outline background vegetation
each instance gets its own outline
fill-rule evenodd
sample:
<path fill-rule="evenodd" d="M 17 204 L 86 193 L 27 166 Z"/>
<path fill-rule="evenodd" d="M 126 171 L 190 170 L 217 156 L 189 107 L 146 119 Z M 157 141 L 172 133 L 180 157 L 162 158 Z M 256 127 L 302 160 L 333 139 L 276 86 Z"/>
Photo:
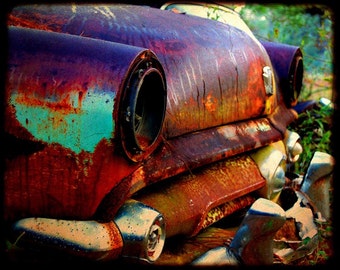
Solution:
<path fill-rule="evenodd" d="M 258 39 L 288 44 L 298 46 L 301 48 L 303 54 L 304 68 L 304 82 L 300 97 L 300 101 L 314 100 L 318 102 L 322 97 L 334 102 L 335 98 L 335 91 L 333 91 L 333 79 L 334 19 L 333 11 L 327 6 L 315 5 L 251 4 L 247 4 L 237 9 L 241 16 Z M 312 110 L 304 112 L 300 115 L 298 121 L 290 127 L 300 133 L 302 146 L 304 147 L 304 152 L 301 157 L 300 163 L 296 164 L 297 173 L 303 173 L 308 166 L 308 163 L 315 151 L 322 151 L 333 155 L 331 138 L 333 109 L 331 104 L 322 106 L 319 102 Z"/>
<path fill-rule="evenodd" d="M 322 97 L 333 99 L 332 83 L 333 77 L 333 58 L 334 36 L 333 31 L 334 13 L 328 6 L 314 5 L 291 5 L 273 4 L 269 5 L 253 4 L 247 4 L 239 10 L 240 15 L 248 25 L 258 39 L 282 43 L 299 46 L 303 52 L 305 75 L 304 87 L 300 98 L 303 100 Z"/>
<path fill-rule="evenodd" d="M 333 119 L 336 94 L 333 82 L 334 21 L 335 21 L 333 12 L 329 7 L 320 5 L 290 5 L 292 6 L 274 4 L 272 5 L 246 4 L 239 12 L 241 16 L 245 21 L 258 39 L 284 43 L 301 47 L 304 58 L 304 79 L 303 88 L 299 99 L 302 101 L 313 100 L 318 101 L 322 98 L 326 98 L 333 102 L 328 105 L 319 102 L 311 109 L 301 114 L 296 122 L 291 125 L 290 129 L 296 131 L 301 137 L 301 141 L 304 151 L 296 165 L 295 172 L 302 174 L 305 172 L 315 151 L 320 151 L 328 153 L 334 156 L 334 146 L 332 142 Z M 333 223 L 332 219 L 324 223 L 318 224 L 319 232 L 319 245 L 312 253 L 305 257 L 294 262 L 294 265 L 304 266 L 307 265 L 326 264 L 334 254 Z M 329 191 L 332 199 L 331 204 L 334 205 L 333 188 Z"/>

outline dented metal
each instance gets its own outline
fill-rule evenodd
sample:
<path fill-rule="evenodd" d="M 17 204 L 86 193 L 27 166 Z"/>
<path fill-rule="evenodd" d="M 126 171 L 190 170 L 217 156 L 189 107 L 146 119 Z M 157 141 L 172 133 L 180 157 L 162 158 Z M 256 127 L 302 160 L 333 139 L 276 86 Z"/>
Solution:
<path fill-rule="evenodd" d="M 96 260 L 135 259 L 152 263 L 161 261 L 166 239 L 180 235 L 187 239 L 193 239 L 213 224 L 242 209 L 250 209 L 229 247 L 217 247 L 193 264 L 217 263 L 222 264 L 273 264 L 273 236 L 285 221 L 285 214 L 277 203 L 288 181 L 285 173 L 298 158 L 302 151 L 298 134 L 288 131 L 286 127 L 297 118 L 298 114 L 292 107 L 297 101 L 302 82 L 303 66 L 301 50 L 297 47 L 261 42 L 257 40 L 234 13 L 230 13 L 233 19 L 230 24 L 146 6 L 121 4 L 103 5 L 26 5 L 16 7 L 7 15 L 9 46 L 5 93 L 5 142 L 10 150 L 5 153 L 4 194 L 5 223 L 14 224 L 10 232 L 19 245 L 50 249 Z M 320 178 L 323 184 L 333 169 L 332 157 L 318 154 L 313 161 L 300 190 L 316 198 L 320 195 L 314 188 Z M 328 210 L 318 205 L 325 217 L 329 216 Z M 331 166 L 317 164 L 320 158 Z M 211 255 L 218 255 L 218 262 L 211 259 Z M 324 203 L 330 199 L 322 196 Z"/>
<path fill-rule="evenodd" d="M 13 230 L 17 237 L 17 245 L 24 247 L 29 247 L 34 246 L 42 249 L 51 248 L 51 252 L 56 252 L 62 250 L 66 251 L 71 255 L 78 257 L 85 257 L 94 260 L 111 260 L 117 258 L 121 254 L 123 247 L 123 240 L 120 232 L 117 226 L 114 222 L 100 223 L 94 220 L 79 221 L 77 220 L 66 220 L 36 217 L 32 217 L 19 220 L 13 226 Z"/>
<path fill-rule="evenodd" d="M 320 211 L 321 216 L 326 219 L 328 219 L 331 217 L 330 208 L 330 192 L 332 175 L 334 170 L 335 162 L 333 157 L 327 153 L 316 151 L 311 159 L 310 164 L 301 184 L 301 191 L 307 194 L 314 203 L 316 207 L 315 211 Z"/>
<path fill-rule="evenodd" d="M 248 206 L 255 201 L 253 197 L 246 195 L 260 188 L 266 184 L 254 161 L 249 156 L 245 155 L 237 158 L 231 158 L 225 161 L 221 161 L 206 168 L 199 169 L 186 174 L 166 183 L 156 186 L 150 190 L 138 194 L 135 198 L 139 201 L 156 209 L 163 214 L 166 221 L 166 232 L 167 236 L 181 235 L 192 236 L 196 234 L 209 224 L 206 219 L 209 217 L 209 212 L 220 205 L 221 207 L 229 201 L 229 206 L 225 205 L 224 210 L 219 213 L 217 220 L 238 210 Z M 238 173 L 242 170 L 242 174 Z"/>
<path fill-rule="evenodd" d="M 317 248 L 319 241 L 319 236 L 317 224 L 317 216 L 316 209 L 313 209 L 313 203 L 308 196 L 299 189 L 294 189 L 289 184 L 284 191 L 284 196 L 286 201 L 290 201 L 291 205 L 285 211 L 287 220 L 281 229 L 277 231 L 277 232 L 273 238 L 274 241 L 273 252 L 275 263 L 280 264 L 289 264 L 303 257 L 312 253 Z"/>
<path fill-rule="evenodd" d="M 98 261 L 107 261 L 121 257 L 127 257 L 131 259 L 137 259 L 152 263 L 158 259 L 162 251 L 166 235 L 164 218 L 160 213 L 148 206 L 134 200 L 128 200 L 119 210 L 113 221 L 107 222 L 101 222 L 94 220 L 84 220 L 86 221 L 60 219 L 42 218 L 29 218 L 21 219 L 13 225 L 13 231 L 18 238 L 17 243 L 20 246 L 28 246 L 33 245 L 41 248 L 48 247 L 53 252 L 65 251 L 71 255 Z"/>
<path fill-rule="evenodd" d="M 16 195 L 6 196 L 5 204 L 9 211 L 5 213 L 7 219 L 20 213 L 24 216 L 33 215 L 47 215 L 57 217 L 71 217 L 75 215 L 82 219 L 91 217 L 104 195 L 124 178 L 137 168 L 128 162 L 117 148 L 127 149 L 127 153 L 137 160 L 150 154 L 162 139 L 159 135 L 165 111 L 166 89 L 163 71 L 156 57 L 150 50 L 92 39 L 85 39 L 75 36 L 15 27 L 9 27 L 10 46 L 5 115 L 6 119 L 5 128 L 9 143 L 9 154 L 12 158 L 7 160 L 5 194 L 17 193 L 20 198 L 16 199 Z M 153 78 L 154 88 L 142 97 L 148 100 L 152 97 L 157 106 L 141 103 L 148 108 L 143 111 L 148 122 L 150 134 L 128 127 L 122 133 L 117 122 L 121 104 L 126 108 L 127 98 L 122 98 L 122 91 L 126 92 L 124 84 L 133 83 L 145 84 L 148 76 Z M 147 75 L 134 79 L 128 79 L 136 70 L 146 69 Z M 115 141 L 119 133 L 127 142 L 122 146 Z M 141 153 L 135 151 L 139 139 L 144 142 Z M 82 207 L 83 202 L 77 198 L 89 198 L 86 209 Z M 23 148 L 17 145 L 21 142 L 31 141 L 29 145 Z M 138 99 L 138 94 L 128 96 L 128 101 Z M 19 185 L 30 197 L 20 196 L 21 191 Z M 37 179 L 20 184 L 24 178 Z M 144 136 L 144 140 L 138 137 L 137 142 L 131 136 Z M 146 110 L 152 111 L 154 122 Z M 38 57 L 35 50 L 39 51 Z M 155 134 L 151 133 L 156 128 Z"/>
<path fill-rule="evenodd" d="M 124 203 L 113 220 L 119 229 L 123 239 L 124 244 L 121 256 L 136 259 L 143 260 L 147 262 L 153 262 L 157 260 L 161 254 L 166 236 L 165 226 L 166 226 L 164 218 L 162 214 L 151 207 L 135 200 L 129 200 Z"/>
<path fill-rule="evenodd" d="M 284 149 L 285 149 L 282 141 L 277 142 L 262 148 L 259 150 L 251 154 L 251 156 L 257 164 L 261 173 L 267 182 L 265 186 L 260 191 L 261 197 L 276 201 L 281 191 L 284 186 L 286 181 L 285 177 L 286 167 L 286 157 Z"/>
<path fill-rule="evenodd" d="M 218 247 L 210 250 L 194 260 L 192 264 L 198 266 L 234 265 L 271 265 L 273 262 L 273 238 L 275 234 L 283 225 L 285 223 L 286 217 L 284 210 L 277 204 L 267 199 L 260 198 L 254 202 L 247 212 L 233 239 L 228 247 Z"/>
<path fill-rule="evenodd" d="M 234 27 L 143 6 L 116 5 L 106 6 L 41 5 L 35 6 L 20 6 L 12 10 L 8 17 L 10 47 L 6 88 L 5 127 L 13 152 L 6 154 L 15 158 L 7 160 L 5 194 L 13 194 L 5 198 L 7 220 L 19 216 L 46 215 L 58 218 L 68 217 L 86 219 L 96 215 L 108 221 L 131 194 L 150 183 L 159 181 L 196 167 L 279 140 L 282 136 L 281 130 L 296 117 L 292 111 L 285 111 L 286 118 L 280 117 L 280 121 L 267 121 L 266 114 L 283 114 L 277 107 L 276 93 L 270 96 L 265 93 L 262 72 L 264 66 L 271 66 L 270 60 L 262 46 L 254 38 Z M 26 177 L 38 180 L 28 182 L 21 188 L 31 196 L 22 196 L 17 188 Z M 166 142 L 161 148 L 163 153 L 147 159 L 164 138 Z M 263 118 L 237 123 L 230 123 L 258 116 Z M 85 209 L 81 198 L 90 198 Z M 173 22 L 172 31 L 167 31 L 169 21 Z M 42 174 L 35 173 L 40 166 L 44 168 Z M 25 168 L 19 176 L 17 167 Z M 132 165 L 123 155 L 137 163 Z M 27 140 L 33 146 L 26 150 Z M 22 141 L 26 148 L 16 147 Z M 44 26 L 42 30 L 39 25 L 42 18 Z M 192 145 L 187 150 L 181 145 Z M 137 164 L 145 160 L 147 165 Z M 199 33 L 211 35 L 207 38 Z M 277 88 L 273 79 L 273 90 Z M 115 29 L 107 32 L 106 27 Z M 114 193 L 123 194 L 117 198 Z"/>
<path fill-rule="evenodd" d="M 272 66 L 270 59 L 262 45 L 254 38 L 235 27 L 227 24 L 219 24 L 211 20 L 207 20 L 143 6 L 131 6 L 122 4 L 106 6 L 75 6 L 69 5 L 37 6 L 33 9 L 24 6 L 16 8 L 12 11 L 8 23 L 14 25 L 26 24 L 33 28 L 38 28 L 40 20 L 44 19 L 44 24 L 49 31 L 65 33 L 73 35 L 92 38 L 150 49 L 155 52 L 164 68 L 167 80 L 168 95 L 167 102 L 167 113 L 164 126 L 165 137 L 174 137 L 190 132 L 272 113 L 277 105 L 276 93 L 267 97 L 262 76 L 263 68 Z M 276 89 L 276 83 L 273 81 L 273 88 Z M 238 106 L 229 106 L 236 103 Z"/>
<path fill-rule="evenodd" d="M 288 136 L 285 137 L 285 141 L 287 156 L 288 162 L 293 164 L 293 163 L 297 162 L 299 158 L 303 151 L 303 149 L 300 143 L 300 135 L 295 132 L 288 131 Z"/>

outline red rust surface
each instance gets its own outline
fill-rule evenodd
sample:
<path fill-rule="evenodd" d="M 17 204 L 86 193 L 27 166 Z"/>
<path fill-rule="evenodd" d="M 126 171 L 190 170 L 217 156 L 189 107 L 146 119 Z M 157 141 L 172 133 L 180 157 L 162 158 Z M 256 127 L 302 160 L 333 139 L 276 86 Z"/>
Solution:
<path fill-rule="evenodd" d="M 4 195 L 5 219 L 14 219 L 32 216 L 40 216 L 60 218 L 88 219 L 95 213 L 96 209 L 104 196 L 113 188 L 118 185 L 121 179 L 130 174 L 137 167 L 130 164 L 121 156 L 113 155 L 113 147 L 107 140 L 99 143 L 94 153 L 90 154 L 85 152 L 77 155 L 66 149 L 57 145 L 46 146 L 40 151 L 28 156 L 22 155 L 12 158 L 6 161 L 6 171 L 4 177 Z M 125 189 L 129 189 L 128 185 Z"/>
<path fill-rule="evenodd" d="M 94 7 L 86 8 L 69 5 L 47 8 L 43 6 L 31 10 L 24 7 L 15 8 L 8 18 L 8 24 L 21 27 L 10 27 L 15 33 L 11 44 L 5 98 L 5 130 L 14 151 L 6 156 L 6 168 L 4 180 L 6 219 L 36 216 L 88 219 L 95 215 L 110 220 L 125 200 L 144 187 L 184 172 L 267 144 L 281 139 L 288 123 L 292 120 L 294 115 L 284 109 L 274 110 L 276 96 L 266 97 L 262 79 L 262 67 L 271 63 L 259 44 L 236 28 L 206 20 L 138 6 Z M 168 102 L 163 136 L 164 142 L 149 158 L 139 163 L 132 163 L 125 159 L 116 141 L 115 132 L 121 88 L 121 83 L 134 62 L 142 59 L 137 57 L 144 48 L 153 49 L 165 68 L 168 87 Z M 100 132 L 89 133 L 90 125 L 86 126 L 87 120 L 102 116 L 102 109 L 109 102 L 107 114 L 113 129 L 97 141 L 92 141 Z M 94 93 L 103 98 L 107 93 L 111 98 L 92 103 L 88 106 L 94 110 L 82 111 L 86 99 Z M 235 191 L 225 190 L 232 198 L 250 179 L 236 183 L 231 179 L 230 185 L 234 185 Z M 78 135 L 71 148 L 69 136 Z M 21 26 L 38 29 L 34 34 Z M 263 116 L 273 111 L 270 121 Z M 119 42 L 141 47 L 134 47 L 113 43 Z M 255 186 L 263 182 L 253 178 Z M 251 184 L 244 192 L 248 192 L 254 188 Z M 26 119 L 24 114 L 27 110 L 31 113 Z M 48 114 L 38 114 L 37 108 Z M 82 114 L 88 114 L 88 118 L 82 119 Z M 54 32 L 69 33 L 73 35 L 59 34 Z M 58 140 L 50 140 L 54 135 Z M 250 118 L 254 120 L 241 121 Z"/>
<path fill-rule="evenodd" d="M 196 228 L 196 229 L 193 233 L 193 235 L 195 235 L 200 231 L 210 226 L 225 217 L 226 217 L 239 210 L 247 207 L 254 203 L 256 199 L 256 196 L 250 195 L 245 195 L 223 204 L 215 207 L 210 210 L 204 220 L 202 219 L 200 223 Z"/>
<path fill-rule="evenodd" d="M 5 178 L 5 205 L 8 210 L 7 214 L 11 216 L 44 215 L 56 217 L 67 216 L 77 218 L 88 218 L 92 216 L 103 198 L 107 196 L 101 206 L 98 215 L 110 220 L 123 202 L 135 192 L 148 185 L 176 175 L 185 171 L 191 169 L 259 147 L 263 144 L 278 140 L 281 134 L 271 127 L 267 119 L 238 125 L 230 125 L 206 132 L 198 133 L 167 142 L 142 164 L 131 164 L 122 156 L 114 155 L 114 145 L 105 140 L 99 144 L 93 154 L 87 153 L 76 154 L 58 145 L 49 145 L 31 155 L 20 155 L 7 160 Z"/>
<path fill-rule="evenodd" d="M 111 223 L 103 223 L 103 226 L 105 226 L 107 231 L 110 232 L 110 239 L 111 249 L 105 252 L 103 252 L 103 255 L 99 256 L 96 254 L 97 259 L 100 258 L 101 260 L 108 261 L 114 259 L 116 259 L 120 257 L 124 246 L 124 242 L 119 229 L 115 224 L 114 222 L 109 222 Z"/>
<path fill-rule="evenodd" d="M 298 116 L 297 112 L 292 109 L 288 109 L 287 107 L 283 106 L 278 106 L 272 114 L 268 116 L 268 119 L 272 125 L 276 129 L 282 134 L 284 134 L 287 129 L 287 126 L 295 120 L 296 120 Z"/>
<path fill-rule="evenodd" d="M 160 266 L 181 266 L 188 265 L 195 259 L 209 250 L 217 247 L 224 246 L 228 246 L 231 240 L 234 236 L 236 232 L 236 228 L 222 228 L 210 227 L 198 235 L 194 237 L 188 239 L 178 238 L 168 240 L 159 259 L 155 263 L 155 265 Z"/>
<path fill-rule="evenodd" d="M 267 119 L 263 119 L 251 120 L 247 121 L 214 128 L 205 131 L 197 132 L 166 141 L 162 147 L 154 153 L 153 158 L 145 161 L 144 165 L 131 175 L 131 183 L 139 183 L 140 175 L 148 175 L 148 183 L 157 182 L 157 179 L 170 177 L 183 172 L 189 169 L 197 168 L 197 167 L 255 149 L 273 142 L 280 140 L 282 136 L 270 123 Z"/>
<path fill-rule="evenodd" d="M 6 101 L 5 112 L 5 131 L 7 135 L 6 169 L 4 176 L 4 183 L 6 219 L 18 218 L 28 216 L 65 217 L 85 219 L 91 217 L 103 197 L 124 178 L 137 168 L 137 164 L 130 164 L 117 149 L 115 140 L 116 116 L 114 110 L 118 105 L 122 82 L 134 62 L 146 58 L 144 49 L 94 40 L 84 40 L 75 36 L 58 35 L 54 33 L 11 28 L 9 32 L 11 48 L 5 96 Z M 118 56 L 121 61 L 112 63 Z"/>
<path fill-rule="evenodd" d="M 198 169 L 159 186 L 136 196 L 135 199 L 153 207 L 163 214 L 166 221 L 166 233 L 168 237 L 175 235 L 190 235 L 197 234 L 204 226 L 204 221 L 209 211 L 216 207 L 259 189 L 264 186 L 266 182 L 254 161 L 248 155 L 232 158 Z M 230 207 L 231 212 L 241 209 L 245 207 L 241 198 L 240 201 L 235 201 L 235 204 Z M 246 206 L 253 202 L 245 198 L 246 202 Z"/>
<path fill-rule="evenodd" d="M 123 179 L 119 185 L 106 196 L 97 214 L 107 220 L 111 220 L 119 205 L 126 199 L 131 196 L 137 191 L 149 185 L 199 167 L 214 162 L 254 149 L 278 140 L 281 138 L 281 133 L 272 127 L 267 119 L 250 120 L 242 123 L 228 125 L 190 134 L 166 141 L 136 170 L 127 177 Z"/>

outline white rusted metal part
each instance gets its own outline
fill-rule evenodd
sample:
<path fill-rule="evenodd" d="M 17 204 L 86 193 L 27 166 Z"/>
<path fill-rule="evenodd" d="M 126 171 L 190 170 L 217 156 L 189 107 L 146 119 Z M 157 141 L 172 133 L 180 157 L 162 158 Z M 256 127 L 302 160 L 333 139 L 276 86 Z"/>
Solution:
<path fill-rule="evenodd" d="M 236 233 L 233 239 L 228 247 L 217 247 L 208 251 L 191 263 L 194 265 L 206 266 L 221 265 L 269 265 L 273 263 L 273 238 L 278 229 L 280 229 L 286 220 L 285 212 L 279 205 L 269 200 L 262 198 L 256 200 L 247 212 Z"/>
<path fill-rule="evenodd" d="M 127 257 L 151 263 L 158 259 L 163 249 L 165 238 L 165 225 L 163 216 L 154 209 L 140 202 L 133 200 L 128 200 L 118 211 L 114 221 L 106 222 L 101 223 L 95 220 L 67 220 L 47 218 L 28 218 L 22 219 L 15 223 L 13 228 L 18 240 L 17 243 L 19 247 L 32 246 L 39 247 L 44 250 L 48 249 L 59 252 L 65 255 L 74 255 L 81 258 L 87 258 L 100 261 L 116 259 L 120 257 Z"/>
<path fill-rule="evenodd" d="M 307 194 L 314 203 L 324 219 L 330 219 L 330 184 L 335 163 L 334 158 L 330 155 L 326 153 L 317 151 L 314 154 L 301 185 L 301 191 Z"/>
<path fill-rule="evenodd" d="M 318 233 L 317 228 L 315 223 L 314 222 L 314 215 L 312 210 L 310 207 L 311 203 L 309 199 L 302 193 L 297 191 L 296 194 L 298 199 L 297 200 L 295 204 L 291 208 L 286 211 L 286 217 L 289 218 L 294 218 L 297 225 L 297 227 L 299 231 L 299 235 L 302 240 L 313 237 Z"/>
<path fill-rule="evenodd" d="M 109 260 L 119 257 L 122 249 L 123 241 L 115 222 L 100 223 L 92 220 L 85 221 L 53 219 L 49 218 L 26 218 L 18 221 L 13 226 L 14 232 L 18 235 L 16 243 L 19 247 L 34 246 L 43 250 L 49 249 L 56 252 L 61 251 L 80 257 L 86 257 L 95 260 Z"/>
<path fill-rule="evenodd" d="M 273 263 L 273 238 L 277 231 L 282 227 L 286 220 L 285 211 L 277 204 L 272 201 L 262 198 L 256 200 L 247 213 L 233 239 L 229 247 L 242 261 L 242 264 L 249 265 L 269 265 Z"/>
<path fill-rule="evenodd" d="M 294 163 L 299 159 L 300 155 L 303 151 L 303 149 L 300 143 L 300 137 L 298 133 L 291 131 L 287 131 L 287 135 L 285 137 L 285 142 L 287 154 L 287 162 L 292 163 Z"/>
<path fill-rule="evenodd" d="M 290 207 L 284 207 L 286 210 L 287 223 L 291 224 L 284 229 L 283 233 L 278 233 L 274 239 L 274 253 L 277 263 L 288 264 L 307 255 L 312 253 L 318 246 L 319 240 L 318 228 L 317 224 L 324 222 L 330 218 L 330 192 L 332 175 L 334 167 L 334 160 L 332 156 L 326 153 L 315 151 L 305 175 L 297 175 L 291 179 L 285 190 L 281 193 L 280 202 L 287 205 L 288 201 L 293 202 Z"/>
<path fill-rule="evenodd" d="M 293 206 L 286 211 L 286 216 L 287 220 L 293 220 L 295 225 L 290 234 L 288 233 L 281 235 L 281 239 L 274 237 L 274 255 L 277 259 L 277 263 L 288 264 L 307 255 L 312 253 L 318 245 L 318 229 L 315 220 L 315 214 L 313 211 L 313 204 L 307 195 L 299 191 L 295 191 L 296 201 Z"/>
<path fill-rule="evenodd" d="M 139 260 L 140 260 L 152 263 L 158 259 L 162 252 L 165 240 L 165 222 L 163 216 L 157 211 L 151 207 L 144 204 L 138 201 L 130 199 L 120 208 L 114 220 L 121 232 L 124 243 L 122 254 L 123 257 L 133 258 Z"/>
<path fill-rule="evenodd" d="M 262 74 L 264 82 L 266 93 L 269 96 L 274 94 L 274 80 L 273 73 L 270 67 L 269 66 L 265 66 L 264 68 L 263 66 L 263 74 Z"/>
<path fill-rule="evenodd" d="M 224 246 L 219 246 L 208 251 L 198 258 L 191 263 L 192 265 L 199 266 L 219 266 L 230 265 L 234 265 L 236 266 L 240 264 L 240 261 L 231 250 Z"/>
<path fill-rule="evenodd" d="M 251 154 L 251 156 L 255 162 L 256 162 L 263 177 L 266 179 L 267 183 L 259 192 L 260 197 L 276 201 L 281 191 L 285 184 L 286 180 L 285 176 L 286 166 L 286 162 L 285 147 L 282 141 L 280 141 L 267 146 L 260 149 Z"/>

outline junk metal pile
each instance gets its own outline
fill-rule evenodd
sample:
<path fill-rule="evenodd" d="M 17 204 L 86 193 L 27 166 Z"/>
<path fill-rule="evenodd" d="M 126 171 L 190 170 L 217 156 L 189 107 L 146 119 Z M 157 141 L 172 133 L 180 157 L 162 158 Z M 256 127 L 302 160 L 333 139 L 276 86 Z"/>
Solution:
<path fill-rule="evenodd" d="M 295 174 L 293 169 L 302 152 L 299 135 L 287 128 L 299 115 L 298 102 L 303 76 L 303 56 L 299 47 L 258 40 L 235 11 L 224 6 L 181 2 L 154 6 L 126 4 L 96 5 L 23 5 L 14 7 L 8 15 L 8 58 L 5 93 L 5 153 L 4 194 L 4 213 L 8 258 L 13 261 L 24 259 L 36 261 L 67 257 L 88 261 L 125 261 L 161 265 L 167 264 L 216 265 L 263 265 L 291 262 L 313 251 L 318 243 L 317 222 L 325 221 L 331 217 L 329 192 L 334 163 L 331 155 L 316 151 L 304 176 Z M 244 212 L 239 224 L 224 229 L 214 226 Z M 208 237 L 217 238 L 215 243 L 204 241 Z M 216 15 L 214 20 L 206 17 L 212 12 Z"/>

